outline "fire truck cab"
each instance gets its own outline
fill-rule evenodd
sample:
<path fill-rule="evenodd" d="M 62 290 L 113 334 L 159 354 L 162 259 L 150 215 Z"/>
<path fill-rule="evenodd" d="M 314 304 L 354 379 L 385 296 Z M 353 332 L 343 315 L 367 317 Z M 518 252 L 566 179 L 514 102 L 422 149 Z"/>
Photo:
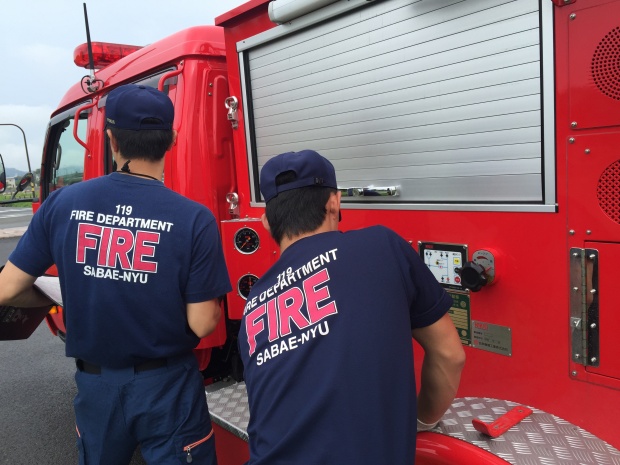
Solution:
<path fill-rule="evenodd" d="M 106 94 L 115 87 L 127 83 L 137 83 L 158 88 L 169 95 L 175 106 L 175 127 L 179 134 L 176 144 L 167 157 L 164 175 L 166 185 L 189 198 L 209 206 L 218 221 L 228 217 L 225 195 L 233 189 L 232 130 L 226 119 L 226 109 L 222 103 L 228 94 L 228 88 L 222 29 L 212 26 L 201 26 L 182 31 L 146 47 L 131 47 L 114 44 L 95 48 L 95 67 L 103 67 L 96 74 L 96 82 L 88 83 L 86 77 L 68 91 L 50 120 L 42 160 L 40 201 L 44 201 L 51 192 L 64 186 L 110 173 L 115 170 L 104 129 Z M 226 347 L 226 323 L 223 319 L 216 331 L 201 342 L 196 353 L 203 369 L 210 363 L 211 347 Z M 53 333 L 64 337 L 65 329 L 61 309 L 48 315 L 47 321 Z M 82 46 L 75 51 L 76 64 L 84 65 Z M 40 203 L 34 203 L 35 211 Z"/>

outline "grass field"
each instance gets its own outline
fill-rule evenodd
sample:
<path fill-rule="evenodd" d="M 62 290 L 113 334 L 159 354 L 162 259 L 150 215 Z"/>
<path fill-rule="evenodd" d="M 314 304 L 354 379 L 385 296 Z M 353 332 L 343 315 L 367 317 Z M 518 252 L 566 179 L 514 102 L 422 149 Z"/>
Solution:
<path fill-rule="evenodd" d="M 28 192 L 21 192 L 16 195 L 15 200 L 24 199 L 30 199 L 23 202 L 12 203 L 3 205 L 7 207 L 17 208 L 22 207 L 26 207 L 30 208 L 32 204 L 33 192 L 32 191 Z M 3 206 L 2 203 L 3 201 L 7 201 L 12 199 L 12 193 L 4 193 L 0 195 L 0 206 Z"/>

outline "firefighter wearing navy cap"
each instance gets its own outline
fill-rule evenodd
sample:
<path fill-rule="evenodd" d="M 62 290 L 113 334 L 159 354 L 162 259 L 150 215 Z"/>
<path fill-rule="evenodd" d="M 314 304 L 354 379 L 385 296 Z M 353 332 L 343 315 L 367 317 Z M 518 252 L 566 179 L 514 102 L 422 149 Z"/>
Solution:
<path fill-rule="evenodd" d="M 245 307 L 239 337 L 250 410 L 249 435 L 250 465 L 306 464 L 337 465 L 410 465 L 414 463 L 416 432 L 434 427 L 450 405 L 457 390 L 465 356 L 457 331 L 447 313 L 452 301 L 409 244 L 390 229 L 380 226 L 342 233 L 338 231 L 340 215 L 340 194 L 333 165 L 313 150 L 277 155 L 265 164 L 260 173 L 260 188 L 267 205 L 262 221 L 280 247 L 281 257 L 253 286 Z M 412 347 L 412 334 L 425 350 L 420 393 L 416 400 Z"/>
<path fill-rule="evenodd" d="M 202 338 L 214 330 L 220 317 L 220 297 L 231 290 L 214 215 L 206 208 L 166 188 L 162 182 L 165 154 L 174 143 L 177 134 L 172 128 L 174 110 L 171 100 L 163 93 L 150 87 L 126 85 L 110 91 L 106 104 L 106 129 L 114 159 L 120 170 L 109 175 L 66 187 L 52 193 L 41 206 L 0 275 L 0 300 L 1 304 L 29 307 L 50 303 L 32 288 L 34 280 L 55 263 L 58 269 L 66 319 L 66 355 L 76 359 L 76 380 L 78 392 L 74 402 L 80 464 L 121 465 L 128 464 L 138 443 L 148 464 L 216 463 L 213 433 L 206 403 L 202 377 L 192 350 Z"/>

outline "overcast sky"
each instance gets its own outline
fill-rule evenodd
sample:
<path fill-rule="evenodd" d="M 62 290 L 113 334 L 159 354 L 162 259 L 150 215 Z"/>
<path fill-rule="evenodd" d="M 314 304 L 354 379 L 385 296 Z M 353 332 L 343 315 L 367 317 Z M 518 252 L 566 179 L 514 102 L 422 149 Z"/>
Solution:
<path fill-rule="evenodd" d="M 76 46 L 86 42 L 83 8 L 84 1 L 87 6 L 91 40 L 136 45 L 146 45 L 187 27 L 213 24 L 215 17 L 245 3 L 245 0 L 68 0 L 19 0 L 15 1 L 3 1 L 0 16 L 0 57 L 2 61 L 0 76 L 0 123 L 18 124 L 25 132 L 32 171 L 39 168 L 47 123 L 51 114 L 68 88 L 90 72 L 73 64 L 73 52 Z M 0 126 L 0 152 L 7 167 L 27 170 L 27 165 L 22 133 L 14 126 Z"/>

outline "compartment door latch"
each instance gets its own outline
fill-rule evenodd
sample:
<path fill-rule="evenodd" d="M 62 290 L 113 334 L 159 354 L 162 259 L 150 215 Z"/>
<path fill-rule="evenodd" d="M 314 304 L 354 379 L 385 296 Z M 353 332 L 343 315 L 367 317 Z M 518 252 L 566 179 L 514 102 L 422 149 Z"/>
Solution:
<path fill-rule="evenodd" d="M 598 250 L 592 249 L 570 248 L 570 286 L 569 295 L 570 313 L 571 357 L 572 362 L 587 366 L 599 367 L 600 362 L 599 327 L 599 276 L 598 272 L 599 254 Z"/>

